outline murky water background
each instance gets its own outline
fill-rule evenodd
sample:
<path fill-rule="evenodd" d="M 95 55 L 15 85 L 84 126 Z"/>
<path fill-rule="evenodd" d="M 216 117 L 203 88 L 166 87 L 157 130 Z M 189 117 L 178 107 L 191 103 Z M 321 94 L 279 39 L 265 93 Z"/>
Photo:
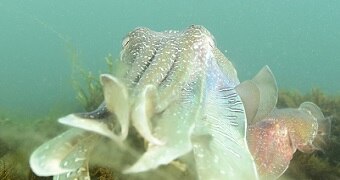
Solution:
<path fill-rule="evenodd" d="M 66 114 L 79 108 L 71 82 L 72 64 L 70 60 L 70 52 L 72 48 L 76 48 L 83 66 L 96 73 L 107 71 L 104 57 L 109 53 L 118 58 L 121 45 L 121 41 L 126 34 L 137 26 L 145 26 L 155 30 L 161 31 L 169 29 L 181 30 L 192 24 L 204 25 L 215 37 L 218 46 L 235 65 L 241 80 L 252 77 L 262 66 L 269 65 L 276 76 L 280 88 L 296 89 L 307 93 L 312 87 L 318 87 L 325 92 L 338 95 L 340 91 L 339 73 L 340 55 L 340 1 L 332 0 L 319 1 L 315 0 L 307 1 L 286 0 L 282 1 L 227 1 L 223 0 L 213 1 L 200 1 L 192 0 L 184 1 L 146 0 L 120 1 L 104 0 L 100 1 L 78 0 L 69 1 L 65 0 L 54 1 L 32 0 L 23 1 L 15 0 L 0 0 L 0 107 L 1 113 L 22 114 L 26 116 L 38 116 L 54 110 L 60 107 L 66 109 Z"/>

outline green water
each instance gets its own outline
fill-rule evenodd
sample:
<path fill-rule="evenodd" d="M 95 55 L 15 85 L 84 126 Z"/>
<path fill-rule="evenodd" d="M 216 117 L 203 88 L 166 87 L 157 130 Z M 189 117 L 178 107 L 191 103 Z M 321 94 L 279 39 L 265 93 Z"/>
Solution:
<path fill-rule="evenodd" d="M 111 0 L 92 1 L 86 0 L 60 0 L 56 1 L 30 0 L 23 1 L 15 0 L 0 0 L 0 113 L 6 112 L 28 116 L 38 116 L 59 107 L 64 107 L 68 114 L 79 107 L 72 87 L 71 76 L 70 47 L 77 48 L 82 64 L 85 68 L 97 73 L 106 71 L 104 57 L 109 53 L 118 58 L 123 37 L 137 26 L 144 26 L 160 31 L 171 29 L 181 30 L 192 24 L 204 25 L 215 37 L 217 45 L 236 66 L 241 80 L 251 78 L 263 65 L 269 65 L 274 73 L 280 88 L 296 89 L 305 92 L 309 91 L 313 87 L 318 87 L 325 92 L 333 94 L 339 94 L 340 84 L 339 80 L 340 68 L 340 0 L 314 0 L 304 1 L 300 0 L 262 1 L 257 0 L 247 1 L 233 1 L 221 0 L 217 1 L 177 0 L 168 1 L 154 0 L 115 1 Z"/>

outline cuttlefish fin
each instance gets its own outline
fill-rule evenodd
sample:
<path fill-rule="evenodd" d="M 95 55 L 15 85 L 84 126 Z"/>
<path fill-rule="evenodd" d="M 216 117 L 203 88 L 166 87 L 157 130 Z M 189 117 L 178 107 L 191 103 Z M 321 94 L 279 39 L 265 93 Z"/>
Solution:
<path fill-rule="evenodd" d="M 248 146 L 246 140 L 246 126 L 247 128 L 245 110 L 241 99 L 237 92 L 232 88 L 211 88 L 216 86 L 211 86 L 206 89 L 205 95 L 206 101 L 203 105 L 201 112 L 203 117 L 196 120 L 194 129 L 191 138 L 193 146 L 193 150 L 199 179 L 258 179 L 258 177 L 254 160 L 248 149 Z M 207 82 L 219 84 L 220 81 L 215 80 L 215 78 L 208 76 Z"/>
<path fill-rule="evenodd" d="M 328 145 L 331 128 L 331 119 L 329 118 L 325 118 L 320 108 L 315 104 L 311 102 L 303 102 L 299 107 L 300 110 L 303 110 L 308 112 L 316 119 L 318 126 L 317 133 L 312 143 L 315 149 L 323 151 Z"/>
<path fill-rule="evenodd" d="M 39 176 L 50 176 L 73 172 L 82 167 L 87 162 L 89 154 L 99 137 L 97 134 L 88 132 L 81 129 L 76 128 L 72 128 L 51 140 L 43 144 L 38 148 L 31 154 L 29 163 L 31 168 L 33 172 Z"/>
<path fill-rule="evenodd" d="M 259 121 L 260 121 L 274 109 L 276 105 L 278 96 L 278 90 L 275 78 L 268 66 L 264 66 L 253 79 L 244 81 L 238 85 L 235 89 L 241 98 L 245 108 L 247 119 L 247 124 L 249 125 L 254 124 Z"/>
<path fill-rule="evenodd" d="M 83 165 L 74 171 L 73 171 L 66 173 L 58 175 L 53 176 L 53 180 L 90 180 L 90 176 L 89 171 L 88 161 L 85 161 Z"/>
<path fill-rule="evenodd" d="M 122 140 L 123 140 L 127 137 L 129 125 L 129 109 L 128 92 L 124 84 L 121 82 L 116 78 L 111 75 L 107 74 L 102 74 L 100 77 L 100 81 L 103 87 L 105 101 L 108 111 L 115 114 L 119 123 L 120 123 L 121 129 L 121 133 L 120 135 Z"/>
<path fill-rule="evenodd" d="M 85 130 L 97 133 L 98 134 L 108 137 L 118 143 L 122 142 L 122 141 L 117 135 L 113 133 L 113 125 L 115 118 L 112 113 L 109 112 L 106 107 L 105 103 L 102 103 L 95 111 L 82 113 L 76 113 L 65 116 L 58 119 L 58 122 L 67 125 Z"/>
<path fill-rule="evenodd" d="M 141 136 L 149 142 L 153 144 L 155 144 L 160 145 L 164 143 L 162 142 L 153 135 L 152 136 L 152 131 L 151 118 L 154 114 L 158 96 L 156 87 L 152 85 L 147 85 L 138 96 L 133 109 L 132 110 L 131 114 L 132 118 L 132 122 L 137 131 L 139 132 Z"/>
<path fill-rule="evenodd" d="M 260 92 L 258 88 L 255 83 L 249 80 L 246 80 L 235 87 L 235 89 L 240 97 L 243 103 L 245 109 L 247 121 L 247 124 L 250 125 L 254 123 L 253 121 L 256 114 L 257 113 L 260 101 Z"/>

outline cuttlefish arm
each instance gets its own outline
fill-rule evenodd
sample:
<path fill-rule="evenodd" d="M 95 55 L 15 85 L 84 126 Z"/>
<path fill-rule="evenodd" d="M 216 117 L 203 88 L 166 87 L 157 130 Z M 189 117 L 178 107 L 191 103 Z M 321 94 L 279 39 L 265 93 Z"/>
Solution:
<path fill-rule="evenodd" d="M 61 174 L 65 174 L 75 172 L 83 167 L 87 165 L 89 154 L 92 149 L 100 136 L 96 134 L 76 128 L 72 128 L 51 140 L 43 144 L 38 148 L 31 154 L 29 163 L 31 168 L 34 173 L 40 176 L 52 176 Z"/>
<path fill-rule="evenodd" d="M 155 110 L 156 102 L 159 102 L 157 92 L 153 85 L 147 85 L 142 89 L 140 93 L 135 96 L 128 97 L 128 92 L 126 86 L 117 78 L 108 74 L 102 74 L 100 78 L 103 88 L 105 101 L 94 112 L 86 113 L 81 113 L 71 114 L 65 117 L 58 119 L 60 123 L 79 128 L 97 133 L 110 138 L 121 145 L 121 144 L 128 134 L 129 122 L 131 113 L 131 117 L 133 125 L 144 139 L 155 144 L 161 144 L 163 143 L 152 135 L 152 127 L 149 121 Z M 116 120 L 118 121 L 122 132 L 118 135 L 113 128 L 117 127 Z M 130 103 L 134 105 L 130 109 Z"/>
<path fill-rule="evenodd" d="M 85 161 L 82 166 L 75 170 L 70 172 L 53 176 L 53 180 L 90 180 L 90 176 L 89 169 L 88 161 Z"/>
<path fill-rule="evenodd" d="M 158 166 L 168 164 L 172 161 L 181 156 L 191 151 L 190 133 L 193 125 L 195 110 L 194 112 L 195 106 L 194 102 L 183 103 L 174 101 L 168 108 L 164 110 L 164 112 L 153 117 L 154 127 L 154 136 L 158 139 L 165 143 L 161 144 L 155 144 L 149 143 L 147 150 L 133 165 L 124 171 L 124 173 L 135 173 L 157 168 Z M 192 91 L 186 93 L 183 98 L 184 101 L 192 101 Z"/>
<path fill-rule="evenodd" d="M 155 86 L 151 85 L 147 85 L 138 96 L 136 99 L 135 106 L 132 108 L 131 117 L 133 125 L 143 138 L 149 142 L 153 144 L 161 145 L 163 142 L 154 136 L 152 131 L 153 127 L 152 126 L 151 119 L 155 113 L 157 102 L 159 102 L 157 90 Z"/>
<path fill-rule="evenodd" d="M 103 87 L 105 101 L 98 107 L 95 111 L 87 113 L 76 113 L 63 117 L 58 120 L 60 123 L 74 127 L 79 128 L 97 133 L 110 138 L 119 143 L 121 143 L 126 137 L 128 132 L 129 120 L 129 109 L 128 94 L 126 89 L 123 83 L 116 78 L 110 75 L 101 75 L 100 79 Z M 120 134 L 114 133 L 114 129 L 116 120 L 118 120 L 121 130 Z"/>

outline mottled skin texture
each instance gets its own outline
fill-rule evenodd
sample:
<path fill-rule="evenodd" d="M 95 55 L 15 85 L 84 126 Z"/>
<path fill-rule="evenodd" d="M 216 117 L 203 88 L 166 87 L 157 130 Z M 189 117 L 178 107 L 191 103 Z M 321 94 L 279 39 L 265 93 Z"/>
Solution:
<path fill-rule="evenodd" d="M 281 176 L 288 167 L 293 155 L 297 149 L 301 151 L 310 153 L 318 149 L 313 143 L 318 131 L 318 122 L 316 117 L 309 111 L 305 109 L 299 108 L 297 109 L 288 108 L 284 109 L 276 109 L 273 111 L 266 117 L 260 121 L 248 127 L 247 141 L 248 141 L 249 148 L 255 160 L 260 177 L 264 179 L 275 179 Z"/>
<path fill-rule="evenodd" d="M 245 136 L 247 123 L 244 106 L 235 88 L 239 83 L 235 69 L 229 60 L 216 48 L 213 36 L 204 27 L 192 25 L 183 31 L 176 31 L 156 32 L 146 28 L 138 28 L 128 34 L 122 44 L 123 48 L 121 52 L 121 72 L 116 76 L 105 74 L 101 76 L 101 82 L 103 86 L 105 101 L 96 111 L 89 113 L 73 114 L 60 118 L 59 122 L 85 131 L 76 133 L 72 129 L 38 148 L 31 156 L 30 164 L 35 173 L 46 175 L 56 175 L 67 172 L 74 172 L 71 177 L 77 177 L 78 169 L 86 169 L 87 165 L 86 157 L 90 151 L 90 144 L 82 144 L 83 140 L 75 140 L 79 138 L 85 139 L 88 131 L 108 137 L 123 147 L 130 125 L 134 126 L 148 144 L 146 152 L 130 167 L 123 172 L 128 173 L 135 173 L 150 170 L 166 164 L 188 153 L 193 152 L 199 179 L 258 179 L 254 161 L 248 149 Z M 120 132 L 115 131 L 114 124 L 120 125 Z M 78 178 L 84 178 L 81 173 Z M 66 151 L 72 147 L 72 151 Z"/>
<path fill-rule="evenodd" d="M 130 168 L 128 172 L 140 171 L 149 168 L 145 163 L 151 159 L 157 158 L 157 164 L 165 164 L 189 152 L 193 149 L 196 159 L 200 179 L 213 178 L 221 178 L 256 177 L 253 167 L 252 159 L 248 151 L 247 145 L 244 140 L 246 123 L 243 106 L 234 88 L 239 82 L 236 71 L 230 62 L 215 46 L 214 39 L 210 33 L 203 26 L 191 26 L 184 31 L 155 32 L 145 28 L 139 28 L 129 33 L 123 42 L 123 50 L 121 54 L 121 59 L 129 68 L 122 78 L 132 94 L 136 94 L 148 84 L 155 86 L 158 91 L 159 102 L 155 104 L 155 115 L 151 117 L 154 127 L 154 135 L 166 144 L 161 146 L 150 145 L 147 151 L 135 165 Z M 235 156 L 239 156 L 238 161 L 244 161 L 243 168 L 235 166 L 237 159 L 231 159 Z M 228 172 L 235 167 L 235 176 Z M 205 164 L 210 164 L 210 169 Z M 205 150 L 210 148 L 214 150 Z"/>
<path fill-rule="evenodd" d="M 126 85 L 134 91 L 139 91 L 147 84 L 151 84 L 157 86 L 159 90 L 160 99 L 165 102 L 169 101 L 182 90 L 185 85 L 196 80 L 207 68 L 206 64 L 209 60 L 206 56 L 210 53 L 214 53 L 214 55 L 219 61 L 222 67 L 227 69 L 223 71 L 233 87 L 239 83 L 237 76 L 236 71 L 232 65 L 215 46 L 213 36 L 203 26 L 192 26 L 184 31 L 176 31 L 156 32 L 146 28 L 138 28 L 128 34 L 123 41 L 123 49 L 121 53 L 121 61 L 128 66 L 127 71 L 122 78 Z"/>

